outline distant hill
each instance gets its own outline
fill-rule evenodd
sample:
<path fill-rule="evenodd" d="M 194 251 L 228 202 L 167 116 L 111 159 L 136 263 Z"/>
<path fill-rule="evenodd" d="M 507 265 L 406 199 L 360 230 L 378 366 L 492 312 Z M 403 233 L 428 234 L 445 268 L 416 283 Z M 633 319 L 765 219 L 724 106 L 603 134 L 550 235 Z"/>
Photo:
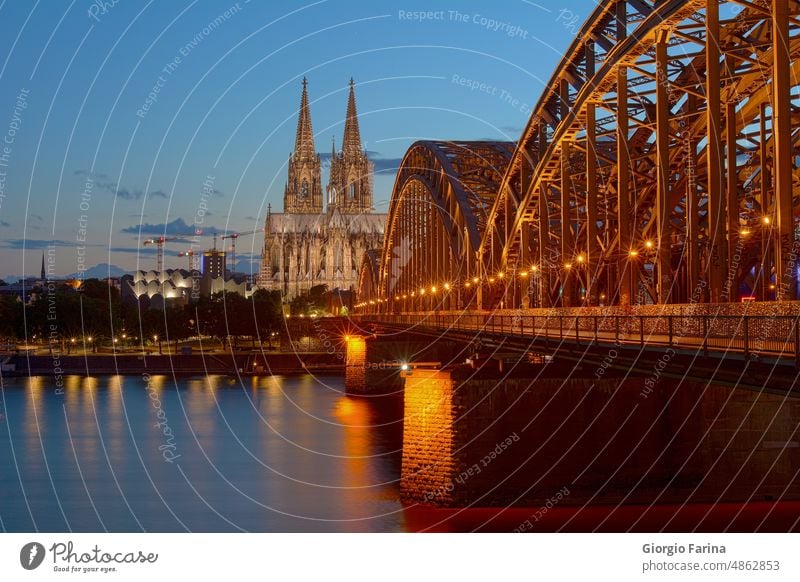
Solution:
<path fill-rule="evenodd" d="M 78 278 L 89 279 L 96 278 L 101 279 L 111 277 L 119 277 L 129 272 L 116 265 L 105 263 L 100 263 L 81 273 L 73 273 L 65 276 L 62 278 Z"/>

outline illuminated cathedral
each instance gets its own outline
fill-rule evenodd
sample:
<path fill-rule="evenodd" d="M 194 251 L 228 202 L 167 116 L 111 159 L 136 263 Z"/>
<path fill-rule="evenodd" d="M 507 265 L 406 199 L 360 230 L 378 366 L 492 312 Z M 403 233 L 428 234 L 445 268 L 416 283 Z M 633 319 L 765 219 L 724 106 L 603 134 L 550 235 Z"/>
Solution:
<path fill-rule="evenodd" d="M 356 105 L 354 83 L 351 78 L 341 151 L 337 152 L 334 144 L 330 159 L 329 178 L 323 202 L 321 156 L 316 152 L 309 104 L 307 82 L 304 78 L 297 126 L 295 146 L 288 163 L 288 179 L 285 187 L 282 213 L 267 212 L 265 230 L 265 240 L 258 283 L 261 288 L 281 291 L 286 302 L 318 285 L 326 285 L 329 290 L 354 290 L 358 282 L 358 270 L 365 251 L 381 248 L 386 214 L 375 213 L 373 206 L 373 164 L 362 147 Z"/>

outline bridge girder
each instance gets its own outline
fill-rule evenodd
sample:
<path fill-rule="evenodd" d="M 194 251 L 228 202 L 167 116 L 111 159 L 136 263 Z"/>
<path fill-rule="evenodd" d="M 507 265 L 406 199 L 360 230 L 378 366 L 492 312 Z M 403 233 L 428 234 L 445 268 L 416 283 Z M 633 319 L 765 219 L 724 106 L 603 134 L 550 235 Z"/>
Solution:
<path fill-rule="evenodd" d="M 797 143 L 800 139 L 800 116 L 796 107 L 800 49 L 800 4 L 791 0 L 762 0 L 751 2 L 700 0 L 603 2 L 587 21 L 551 78 L 523 133 L 489 214 L 478 254 L 483 272 L 529 273 L 535 266 L 538 280 L 508 286 L 503 297 L 522 305 L 576 305 L 584 302 L 655 303 L 738 300 L 739 285 L 746 281 L 761 298 L 796 298 L 798 272 L 793 258 L 797 243 Z"/>
<path fill-rule="evenodd" d="M 461 142 L 421 141 L 411 145 L 399 169 L 392 194 L 379 263 L 377 297 L 359 294 L 359 299 L 368 310 L 413 310 L 426 308 L 445 302 L 450 307 L 476 298 L 443 292 L 450 282 L 471 277 L 470 265 L 475 263 L 476 252 L 486 227 L 486 218 L 512 154 L 514 144 L 505 142 Z M 440 293 L 431 292 L 438 284 Z"/>

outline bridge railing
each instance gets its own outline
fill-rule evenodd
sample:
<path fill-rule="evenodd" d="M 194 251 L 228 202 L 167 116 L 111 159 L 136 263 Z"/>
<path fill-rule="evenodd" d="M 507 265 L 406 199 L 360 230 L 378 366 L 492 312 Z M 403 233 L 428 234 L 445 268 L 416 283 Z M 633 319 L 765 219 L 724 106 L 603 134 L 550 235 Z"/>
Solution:
<path fill-rule="evenodd" d="M 360 316 L 365 320 L 397 326 L 431 328 L 437 330 L 468 331 L 520 338 L 543 340 L 547 346 L 556 347 L 556 341 L 583 344 L 638 344 L 642 346 L 662 346 L 700 351 L 707 355 L 710 351 L 742 353 L 746 356 L 762 355 L 786 358 L 792 357 L 800 367 L 800 317 L 790 316 L 672 315 L 535 315 L 516 312 L 497 312 L 440 312 L 405 314 L 385 314 Z"/>

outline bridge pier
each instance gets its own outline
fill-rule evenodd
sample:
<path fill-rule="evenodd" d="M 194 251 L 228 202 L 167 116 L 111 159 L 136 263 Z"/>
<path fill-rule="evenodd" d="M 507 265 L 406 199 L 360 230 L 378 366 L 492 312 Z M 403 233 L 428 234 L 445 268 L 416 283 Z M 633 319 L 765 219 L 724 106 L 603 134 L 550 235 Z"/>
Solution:
<path fill-rule="evenodd" d="M 505 377 L 497 373 L 484 374 L 460 367 L 443 370 L 415 370 L 406 376 L 401 493 L 404 502 L 446 506 L 537 506 L 562 491 L 563 503 L 655 503 L 712 502 L 775 499 L 800 499 L 800 484 L 793 478 L 800 459 L 800 442 L 794 431 L 800 408 L 800 399 L 695 383 L 675 385 L 663 380 L 655 385 L 646 378 L 543 378 L 535 380 Z"/>
<path fill-rule="evenodd" d="M 368 336 L 354 335 L 346 337 L 345 378 L 346 392 L 351 395 L 383 394 L 403 391 L 405 383 L 401 373 L 403 366 L 412 367 L 420 362 L 434 362 L 448 364 L 457 361 L 463 361 L 466 357 L 466 348 L 453 342 L 441 341 L 412 340 L 385 335 Z"/>

